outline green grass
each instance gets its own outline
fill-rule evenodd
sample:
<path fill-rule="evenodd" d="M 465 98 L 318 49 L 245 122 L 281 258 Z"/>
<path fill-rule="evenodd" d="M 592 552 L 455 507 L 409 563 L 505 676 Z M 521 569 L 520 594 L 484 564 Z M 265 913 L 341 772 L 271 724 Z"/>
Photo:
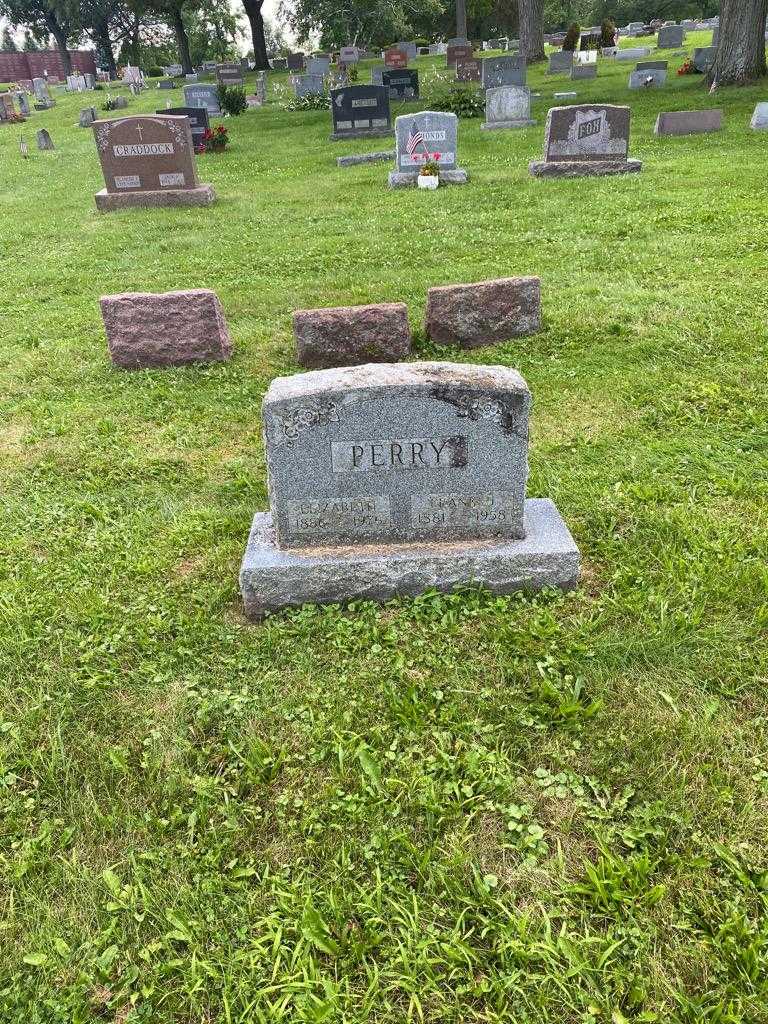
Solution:
<path fill-rule="evenodd" d="M 327 113 L 286 113 L 275 103 L 231 121 L 232 151 L 198 161 L 220 198 L 210 209 L 96 213 L 92 195 L 103 185 L 91 132 L 74 126 L 87 97 L 66 97 L 24 129 L 50 128 L 57 150 L 19 158 L 18 129 L 0 125 L 0 352 L 2 527 L 0 675 L 0 1018 L 4 1024 L 315 1022 L 610 1024 L 651 1021 L 720 1024 L 768 1022 L 768 778 L 766 499 L 768 495 L 766 235 L 768 135 L 749 132 L 749 117 L 765 86 L 707 94 L 700 78 L 671 78 L 665 91 L 628 93 L 629 64 L 602 63 L 598 81 L 575 83 L 579 98 L 632 103 L 632 155 L 646 162 L 640 176 L 549 182 L 528 177 L 552 94 L 571 85 L 531 69 L 538 128 L 483 134 L 478 121 L 461 123 L 459 151 L 472 183 L 432 194 L 387 191 L 385 165 L 336 169 L 334 156 L 382 144 L 331 144 Z M 390 300 L 408 302 L 421 356 L 515 365 L 534 393 L 530 494 L 554 497 L 584 554 L 583 587 L 573 595 L 505 599 L 474 593 L 285 613 L 255 627 L 242 620 L 236 576 L 253 512 L 267 506 L 259 401 L 273 376 L 295 372 L 290 323 L 293 308 Z M 102 293 L 209 286 L 220 295 L 237 348 L 231 364 L 210 368 L 126 374 L 109 368 L 97 300 Z M 469 354 L 427 344 L 420 325 L 428 286 L 532 272 L 542 276 L 544 330 L 538 336 Z M 723 133 L 657 140 L 651 134 L 657 111 L 714 105 L 725 108 Z M 132 102 L 131 112 L 156 110 L 181 96 L 154 92 Z"/>

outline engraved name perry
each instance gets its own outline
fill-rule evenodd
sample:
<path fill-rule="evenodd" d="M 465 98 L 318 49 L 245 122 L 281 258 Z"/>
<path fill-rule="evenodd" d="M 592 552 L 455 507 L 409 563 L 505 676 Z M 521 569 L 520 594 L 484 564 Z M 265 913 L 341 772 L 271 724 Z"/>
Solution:
<path fill-rule="evenodd" d="M 452 437 L 380 440 L 374 441 L 344 441 L 331 443 L 332 468 L 334 473 L 367 472 L 379 470 L 386 471 L 403 471 L 425 469 L 451 469 L 467 467 L 467 436 Z"/>

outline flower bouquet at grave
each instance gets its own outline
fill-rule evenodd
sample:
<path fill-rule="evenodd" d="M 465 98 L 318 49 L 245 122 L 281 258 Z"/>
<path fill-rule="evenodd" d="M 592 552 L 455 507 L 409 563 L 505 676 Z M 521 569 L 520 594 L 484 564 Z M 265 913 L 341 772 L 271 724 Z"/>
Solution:
<path fill-rule="evenodd" d="M 15 112 L 9 112 L 4 120 L 5 121 L 0 121 L 0 123 L 15 124 L 20 124 L 25 123 L 26 119 L 23 115 Z"/>
<path fill-rule="evenodd" d="M 686 59 L 677 72 L 678 76 L 694 74 L 698 73 L 698 72 L 691 58 Z"/>
<path fill-rule="evenodd" d="M 225 151 L 229 143 L 228 130 L 226 126 L 222 125 L 218 125 L 214 129 L 209 128 L 205 130 L 199 144 L 196 148 L 197 154 L 212 153 L 221 153 Z"/>

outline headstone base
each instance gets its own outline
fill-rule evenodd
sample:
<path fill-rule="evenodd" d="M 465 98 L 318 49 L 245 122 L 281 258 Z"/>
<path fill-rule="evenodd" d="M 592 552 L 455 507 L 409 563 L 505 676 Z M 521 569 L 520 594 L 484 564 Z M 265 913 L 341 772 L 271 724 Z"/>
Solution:
<path fill-rule="evenodd" d="M 400 172 L 394 171 L 389 173 L 388 183 L 390 188 L 400 188 L 417 187 L 418 172 Z M 468 174 L 466 170 L 461 168 L 457 168 L 450 170 L 443 170 L 439 171 L 439 179 L 441 184 L 464 184 L 468 182 Z"/>
<path fill-rule="evenodd" d="M 162 191 L 151 191 L 116 193 L 108 193 L 105 188 L 94 196 L 98 212 L 111 212 L 129 208 L 146 208 L 192 206 L 207 206 L 212 204 L 216 197 L 213 187 L 208 184 L 201 184 L 191 189 L 170 189 Z"/>
<path fill-rule="evenodd" d="M 319 547 L 284 550 L 276 546 L 271 513 L 256 513 L 240 572 L 240 587 L 247 618 L 258 621 L 269 612 L 305 604 L 324 604 L 360 600 L 386 601 L 400 595 L 413 597 L 433 588 L 446 593 L 459 586 L 478 585 L 501 595 L 521 590 L 534 591 L 547 587 L 569 590 L 578 585 L 580 554 L 569 531 L 552 500 L 541 498 L 525 500 L 525 538 L 521 540 L 499 539 L 381 545 L 358 547 Z"/>
<path fill-rule="evenodd" d="M 347 139 L 368 138 L 379 138 L 393 135 L 393 128 L 358 129 L 354 133 L 348 132 L 342 132 L 340 133 L 332 132 L 330 136 L 331 141 L 343 141 Z"/>
<path fill-rule="evenodd" d="M 396 156 L 396 151 L 377 151 L 369 153 L 354 155 L 341 156 L 337 158 L 337 166 L 341 167 L 350 166 L 375 162 L 390 162 L 395 160 Z"/>
<path fill-rule="evenodd" d="M 530 175 L 538 177 L 569 178 L 587 176 L 605 176 L 640 172 L 642 168 L 642 161 L 635 159 L 617 160 L 571 161 L 534 161 L 529 164 Z"/>
<path fill-rule="evenodd" d="M 480 126 L 482 130 L 509 129 L 522 128 L 535 125 L 536 121 L 532 119 L 521 119 L 517 120 L 512 120 L 482 123 Z"/>

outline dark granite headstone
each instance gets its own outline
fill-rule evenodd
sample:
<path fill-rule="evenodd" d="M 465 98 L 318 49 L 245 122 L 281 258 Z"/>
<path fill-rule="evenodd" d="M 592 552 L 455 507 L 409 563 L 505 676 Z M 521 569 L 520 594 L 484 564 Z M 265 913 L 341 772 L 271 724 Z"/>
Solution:
<path fill-rule="evenodd" d="M 287 67 L 288 71 L 304 71 L 305 58 L 303 53 L 292 53 L 287 55 Z"/>
<path fill-rule="evenodd" d="M 244 80 L 243 71 L 240 64 L 232 63 L 226 63 L 217 65 L 216 72 L 217 83 L 226 86 L 244 86 Z"/>
<path fill-rule="evenodd" d="M 630 107 L 599 104 L 586 104 L 551 108 L 548 113 L 545 133 L 544 160 L 532 162 L 528 167 L 534 176 L 563 177 L 628 173 L 640 171 L 642 167 L 641 161 L 628 159 L 629 137 L 631 111 Z"/>
<path fill-rule="evenodd" d="M 407 100 L 419 99 L 419 71 L 406 69 L 391 69 L 383 72 L 382 79 L 383 85 L 389 89 L 390 99 Z"/>
<path fill-rule="evenodd" d="M 189 120 L 194 144 L 196 146 L 200 143 L 205 132 L 210 127 L 208 111 L 205 107 L 191 107 L 182 107 L 168 108 L 164 110 L 158 110 L 156 113 L 177 116 L 186 116 Z"/>
<path fill-rule="evenodd" d="M 374 85 L 356 85 L 331 91 L 331 107 L 333 123 L 332 140 L 391 134 L 392 129 L 390 112 L 389 93 L 387 87 Z"/>

